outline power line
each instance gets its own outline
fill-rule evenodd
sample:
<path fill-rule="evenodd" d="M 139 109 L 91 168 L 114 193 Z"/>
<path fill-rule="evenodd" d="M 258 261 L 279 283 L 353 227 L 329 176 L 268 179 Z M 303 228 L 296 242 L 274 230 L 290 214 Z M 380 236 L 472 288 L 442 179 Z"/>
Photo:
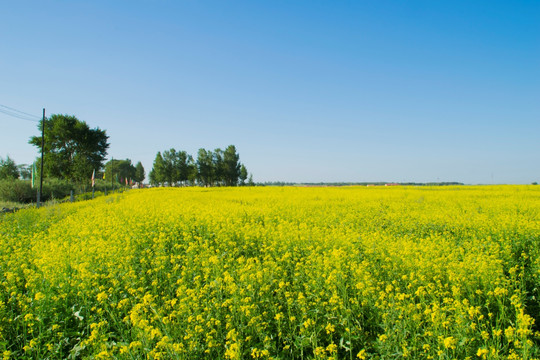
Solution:
<path fill-rule="evenodd" d="M 4 111 L 2 110 L 4 109 L 0 109 L 0 112 L 5 114 L 22 120 L 38 123 L 39 121 L 27 118 L 11 113 Z"/>
<path fill-rule="evenodd" d="M 0 104 L 0 112 L 5 114 L 22 120 L 34 122 L 39 122 L 40 117 L 31 114 Z"/>
<path fill-rule="evenodd" d="M 31 114 L 15 109 L 7 106 L 3 105 L 0 104 L 0 107 L 3 107 L 9 110 L 14 111 L 33 118 L 40 119 L 41 119 L 41 117 Z"/>

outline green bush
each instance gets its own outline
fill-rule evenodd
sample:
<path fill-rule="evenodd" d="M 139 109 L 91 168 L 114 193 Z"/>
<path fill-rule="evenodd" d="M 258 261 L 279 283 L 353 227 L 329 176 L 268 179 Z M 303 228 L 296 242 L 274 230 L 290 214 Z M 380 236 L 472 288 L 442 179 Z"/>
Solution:
<path fill-rule="evenodd" d="M 46 201 L 54 199 L 62 199 L 70 196 L 71 191 L 75 191 L 75 187 L 69 182 L 64 180 L 52 179 L 44 181 L 42 195 L 42 201 Z"/>
<path fill-rule="evenodd" d="M 13 202 L 24 203 L 28 203 L 36 200 L 36 189 L 32 189 L 30 181 L 24 180 L 7 179 L 5 180 L 0 180 L 0 201 Z"/>
<path fill-rule="evenodd" d="M 30 180 L 0 180 L 0 201 L 24 203 L 37 202 L 37 195 L 38 187 L 32 188 Z M 54 199 L 62 199 L 68 197 L 73 189 L 74 191 L 74 186 L 68 182 L 62 180 L 53 179 L 44 181 L 43 185 L 41 201 L 43 202 Z"/>
<path fill-rule="evenodd" d="M 44 202 L 52 200 L 61 200 L 69 198 L 72 190 L 76 200 L 87 200 L 92 199 L 92 187 L 89 185 L 75 185 L 65 180 L 53 179 L 46 179 L 43 183 L 41 201 Z M 7 179 L 5 180 L 0 180 L 0 201 L 22 203 L 31 203 L 37 201 L 37 195 L 38 187 L 32 188 L 30 180 L 23 180 Z M 105 195 L 105 192 L 110 193 L 112 188 L 110 183 L 102 181 L 96 181 L 94 197 Z M 119 184 L 115 184 L 115 192 L 126 190 L 128 187 Z"/>

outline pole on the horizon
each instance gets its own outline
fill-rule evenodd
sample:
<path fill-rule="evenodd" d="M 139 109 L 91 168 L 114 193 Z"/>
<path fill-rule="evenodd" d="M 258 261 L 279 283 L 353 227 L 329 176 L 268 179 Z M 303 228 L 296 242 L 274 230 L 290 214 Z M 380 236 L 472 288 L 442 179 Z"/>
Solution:
<path fill-rule="evenodd" d="M 39 191 L 37 197 L 37 207 L 39 208 L 41 204 L 42 191 L 43 185 L 43 177 L 44 157 L 44 136 L 45 116 L 45 108 L 43 108 L 42 127 L 42 135 L 41 152 L 41 156 L 40 177 L 40 184 Z"/>
<path fill-rule="evenodd" d="M 111 193 L 114 193 L 114 177 L 113 173 L 114 167 L 114 157 L 111 157 Z"/>

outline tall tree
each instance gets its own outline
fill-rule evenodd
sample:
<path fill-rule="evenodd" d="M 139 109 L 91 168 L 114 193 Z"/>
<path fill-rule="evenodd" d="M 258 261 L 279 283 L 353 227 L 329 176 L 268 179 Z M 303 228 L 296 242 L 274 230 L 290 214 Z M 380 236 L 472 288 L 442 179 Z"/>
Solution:
<path fill-rule="evenodd" d="M 190 155 L 188 155 L 186 151 L 181 151 L 177 152 L 177 159 L 178 173 L 179 177 L 178 180 L 183 183 L 184 186 L 189 179 L 190 174 L 190 170 L 189 166 L 190 158 L 192 159 Z"/>
<path fill-rule="evenodd" d="M 136 164 L 135 168 L 135 172 L 134 181 L 141 183 L 144 181 L 145 177 L 145 170 L 141 162 L 140 161 Z"/>
<path fill-rule="evenodd" d="M 244 164 L 241 164 L 240 171 L 239 180 L 240 178 L 240 184 L 243 186 L 247 185 L 246 184 L 245 182 L 248 176 L 248 173 L 246 168 Z"/>
<path fill-rule="evenodd" d="M 213 172 L 213 156 L 212 151 L 201 148 L 198 150 L 198 154 L 196 163 L 197 169 L 197 179 L 200 185 L 205 186 L 209 186 L 212 184 Z"/>
<path fill-rule="evenodd" d="M 229 145 L 226 149 L 224 153 L 224 178 L 226 186 L 235 186 L 238 184 L 238 180 L 240 175 L 240 170 L 241 166 L 239 160 L 239 156 L 236 151 L 235 145 Z"/>
<path fill-rule="evenodd" d="M 164 151 L 162 156 L 164 163 L 164 173 L 163 175 L 165 179 L 169 186 L 174 186 L 179 180 L 179 176 L 178 155 L 177 151 L 173 148 L 169 150 Z"/>
<path fill-rule="evenodd" d="M 229 145 L 224 152 L 219 147 L 213 151 L 202 148 L 198 150 L 196 161 L 195 159 L 185 151 L 178 151 L 172 148 L 156 155 L 153 168 L 149 175 L 151 183 L 155 185 L 167 183 L 172 186 L 180 184 L 184 185 L 215 186 L 237 186 L 239 182 L 245 186 L 248 173 L 244 165 L 240 163 L 238 154 L 234 145 Z"/>
<path fill-rule="evenodd" d="M 195 185 L 196 181 L 197 181 L 198 173 L 197 164 L 194 159 L 191 155 L 188 155 L 187 162 L 187 172 L 188 176 L 187 180 L 190 185 Z"/>
<path fill-rule="evenodd" d="M 0 179 L 18 179 L 20 175 L 18 166 L 16 164 L 14 160 L 9 157 L 9 155 L 4 159 L 0 158 Z"/>
<path fill-rule="evenodd" d="M 89 180 L 91 175 L 94 170 L 98 171 L 102 168 L 109 146 L 107 132 L 98 128 L 91 129 L 86 122 L 78 120 L 75 116 L 54 114 L 49 118 L 45 120 L 44 163 L 44 171 L 47 176 L 70 180 L 78 182 Z M 41 136 L 34 136 L 30 138 L 29 143 L 37 147 L 41 153 Z M 39 124 L 38 129 L 41 130 L 43 119 Z"/>
<path fill-rule="evenodd" d="M 24 180 L 28 180 L 31 179 L 32 173 L 32 165 L 20 164 L 21 165 L 17 165 L 20 176 L 20 178 Z"/>
<path fill-rule="evenodd" d="M 225 181 L 225 177 L 224 156 L 224 151 L 219 148 L 214 150 L 212 157 L 212 166 L 213 170 L 212 177 L 212 185 L 218 185 L 216 186 L 224 185 Z"/>
<path fill-rule="evenodd" d="M 153 163 L 153 167 L 150 173 L 149 174 L 150 183 L 153 185 L 162 185 L 167 181 L 166 178 L 166 168 L 165 163 L 161 154 L 161 152 L 158 152 L 155 159 Z"/>
<path fill-rule="evenodd" d="M 125 179 L 135 179 L 136 168 L 132 164 L 131 160 L 129 159 L 122 160 L 118 159 L 111 159 L 106 163 L 105 168 L 105 179 L 111 179 L 116 180 L 118 177 L 118 180 L 124 183 Z"/>

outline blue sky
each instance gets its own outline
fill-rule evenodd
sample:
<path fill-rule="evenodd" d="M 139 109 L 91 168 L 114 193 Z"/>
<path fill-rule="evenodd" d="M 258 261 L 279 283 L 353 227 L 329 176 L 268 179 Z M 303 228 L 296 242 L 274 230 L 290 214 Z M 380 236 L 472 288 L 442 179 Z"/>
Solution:
<path fill-rule="evenodd" d="M 466 183 L 530 183 L 540 178 L 540 1 L 194 1 L 19 1 L 4 2 L 0 16 L 0 104 L 40 116 L 44 107 L 48 115 L 58 113 L 74 115 L 94 127 L 105 129 L 110 137 L 109 156 L 142 162 L 148 174 L 157 151 L 173 148 L 196 155 L 198 148 L 214 149 L 234 144 L 255 181 L 333 182 L 338 181 L 458 181 Z M 27 143 L 29 137 L 39 133 L 35 124 L 0 113 L 0 157 L 8 155 L 18 163 L 30 163 L 39 153 Z"/>

